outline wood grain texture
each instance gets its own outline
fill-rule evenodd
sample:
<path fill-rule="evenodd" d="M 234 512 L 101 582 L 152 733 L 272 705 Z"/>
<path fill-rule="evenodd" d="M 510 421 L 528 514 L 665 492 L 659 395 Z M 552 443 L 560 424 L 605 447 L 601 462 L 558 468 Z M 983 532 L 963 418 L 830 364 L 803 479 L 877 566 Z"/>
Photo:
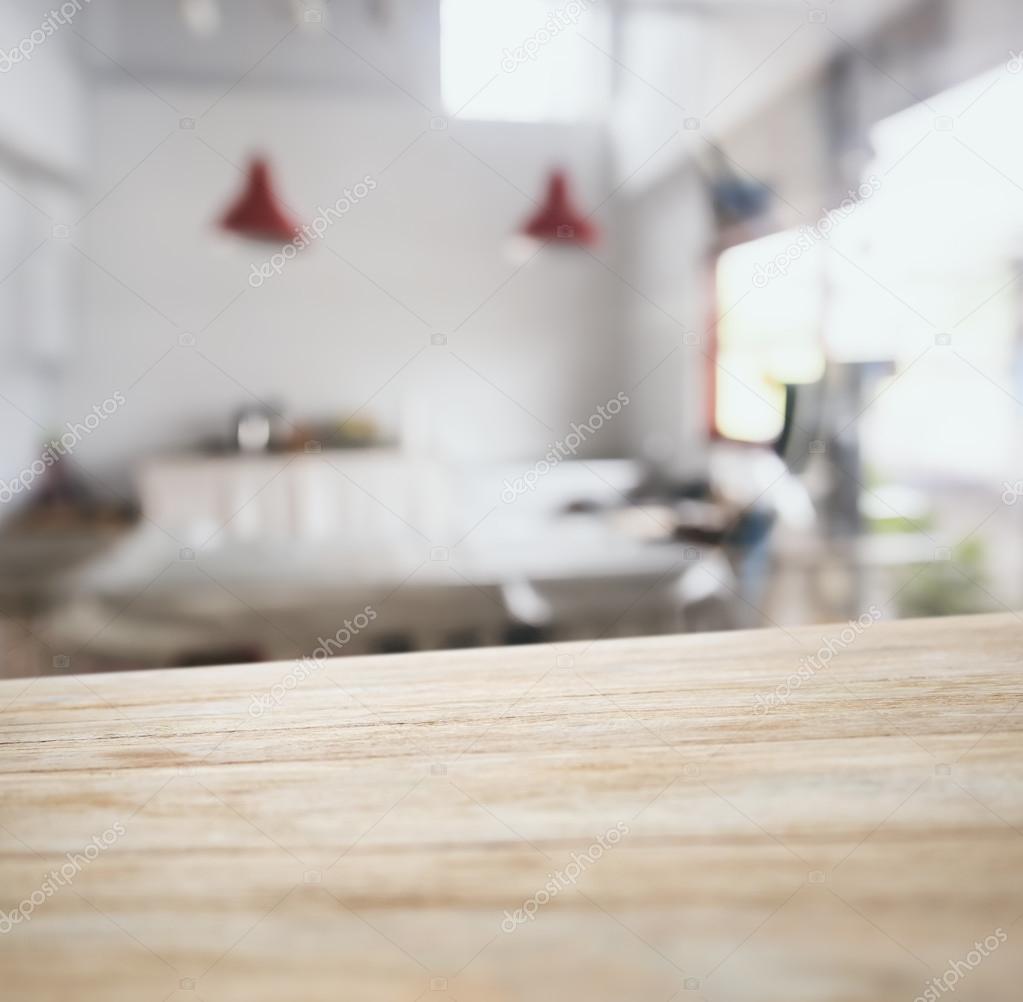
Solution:
<path fill-rule="evenodd" d="M 29 916 L 0 934 L 0 983 L 6 1000 L 267 1002 L 335 1000 L 496 1002 L 554 1000 L 913 1002 L 956 961 L 956 999 L 1017 1000 L 1023 968 L 1023 627 L 1018 616 L 1007 615 L 871 625 L 845 644 L 841 626 L 329 661 L 289 689 L 275 708 L 253 716 L 254 698 L 296 671 L 293 663 L 0 682 L 0 908 L 6 916 L 26 900 Z M 835 651 L 827 666 L 777 691 L 827 639 Z M 515 925 L 515 912 L 536 901 L 534 917 Z M 111 843 L 81 856 L 105 832 Z"/>

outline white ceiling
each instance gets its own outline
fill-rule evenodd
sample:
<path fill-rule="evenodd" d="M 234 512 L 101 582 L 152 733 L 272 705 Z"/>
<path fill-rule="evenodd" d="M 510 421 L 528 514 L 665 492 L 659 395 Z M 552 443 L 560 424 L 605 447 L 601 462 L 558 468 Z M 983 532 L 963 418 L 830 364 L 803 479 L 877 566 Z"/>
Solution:
<path fill-rule="evenodd" d="M 415 93 L 436 89 L 437 68 L 438 4 L 433 0 L 385 0 L 392 14 L 384 21 L 374 14 L 382 0 L 335 0 L 327 4 L 328 18 L 323 24 L 297 19 L 290 0 L 220 0 L 221 22 L 219 30 L 209 37 L 199 37 L 186 26 L 178 0 L 108 0 L 85 9 L 75 28 L 87 41 L 80 48 L 90 67 L 99 73 L 130 74 L 141 79 L 203 84 L 244 79 L 250 83 L 296 84 L 311 83 L 357 87 L 361 93 L 381 92 L 399 85 Z M 318 4 L 310 0 L 299 0 L 295 6 L 315 11 Z"/>

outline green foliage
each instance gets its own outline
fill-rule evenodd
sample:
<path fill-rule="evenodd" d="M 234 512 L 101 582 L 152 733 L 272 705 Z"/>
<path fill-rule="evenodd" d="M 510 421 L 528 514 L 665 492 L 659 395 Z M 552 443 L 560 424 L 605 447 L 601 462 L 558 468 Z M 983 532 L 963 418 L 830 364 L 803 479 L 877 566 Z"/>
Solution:
<path fill-rule="evenodd" d="M 906 617 L 926 617 L 976 613 L 990 611 L 991 605 L 985 579 L 985 556 L 983 544 L 977 539 L 962 544 L 952 551 L 951 559 L 934 561 L 922 570 L 918 567 L 903 574 L 902 588 L 897 597 L 900 615 Z"/>

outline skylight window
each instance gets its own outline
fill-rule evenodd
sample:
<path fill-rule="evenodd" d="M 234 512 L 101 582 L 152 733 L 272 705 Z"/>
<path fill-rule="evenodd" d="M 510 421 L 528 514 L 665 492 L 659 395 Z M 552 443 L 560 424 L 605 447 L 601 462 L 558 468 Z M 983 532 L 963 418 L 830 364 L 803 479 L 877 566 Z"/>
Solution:
<path fill-rule="evenodd" d="M 599 0 L 441 0 L 441 71 L 443 100 L 448 113 L 469 119 L 532 122 L 563 121 L 597 118 L 607 105 L 611 75 L 607 19 Z"/>

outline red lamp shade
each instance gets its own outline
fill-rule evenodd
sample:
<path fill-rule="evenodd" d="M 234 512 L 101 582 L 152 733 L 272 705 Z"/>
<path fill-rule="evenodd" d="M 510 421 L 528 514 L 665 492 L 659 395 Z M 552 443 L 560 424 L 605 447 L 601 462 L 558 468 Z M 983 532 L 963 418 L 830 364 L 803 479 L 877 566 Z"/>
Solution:
<path fill-rule="evenodd" d="M 549 177 L 545 201 L 535 215 L 526 222 L 522 232 L 529 237 L 539 240 L 556 240 L 582 245 L 595 244 L 598 238 L 598 230 L 574 205 L 569 194 L 567 177 L 563 171 L 555 170 Z"/>
<path fill-rule="evenodd" d="M 289 242 L 295 238 L 299 227 L 282 205 L 275 192 L 268 162 L 261 158 L 255 158 L 251 161 L 244 191 L 221 219 L 220 226 L 224 229 L 249 239 L 276 242 Z"/>

